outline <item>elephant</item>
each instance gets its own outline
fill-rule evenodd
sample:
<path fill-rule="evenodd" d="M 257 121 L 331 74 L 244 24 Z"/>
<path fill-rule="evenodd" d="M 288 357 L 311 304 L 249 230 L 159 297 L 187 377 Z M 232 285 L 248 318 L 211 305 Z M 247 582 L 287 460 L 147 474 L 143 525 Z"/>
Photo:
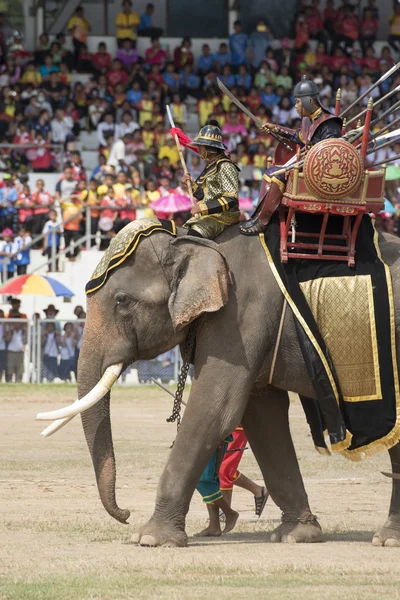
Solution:
<path fill-rule="evenodd" d="M 139 360 L 151 359 L 179 344 L 184 345 L 192 322 L 196 320 L 197 328 L 192 387 L 180 428 L 159 482 L 154 511 L 149 521 L 132 536 L 132 541 L 145 546 L 187 546 L 185 519 L 195 487 L 205 466 L 218 443 L 242 423 L 272 499 L 282 511 L 282 523 L 271 533 L 270 542 L 321 542 L 322 529 L 310 508 L 289 429 L 289 390 L 315 399 L 315 393 L 301 353 L 292 310 L 286 310 L 282 329 L 281 322 L 284 299 L 271 270 L 258 237 L 243 237 L 233 225 L 214 241 L 188 236 L 186 230 L 178 228 L 176 239 L 161 232 L 143 239 L 133 254 L 111 272 L 105 284 L 87 298 L 87 317 L 78 367 L 78 398 L 86 397 L 109 369 L 118 365 L 114 380 L 123 367 Z M 100 393 L 100 400 L 81 414 L 84 432 L 93 463 L 100 499 L 109 515 L 125 524 L 131 512 L 118 506 L 115 493 L 116 466 L 111 429 L 109 387 Z M 392 481 L 393 489 L 388 518 L 372 539 L 373 545 L 400 546 L 400 443 L 389 450 L 393 470 Z M 400 330 L 400 240 L 387 234 L 379 236 L 383 260 L 390 266 L 395 304 L 397 337 Z M 282 333 L 278 353 L 274 355 L 279 326 Z M 269 378 L 273 358 L 275 362 L 271 384 Z"/>

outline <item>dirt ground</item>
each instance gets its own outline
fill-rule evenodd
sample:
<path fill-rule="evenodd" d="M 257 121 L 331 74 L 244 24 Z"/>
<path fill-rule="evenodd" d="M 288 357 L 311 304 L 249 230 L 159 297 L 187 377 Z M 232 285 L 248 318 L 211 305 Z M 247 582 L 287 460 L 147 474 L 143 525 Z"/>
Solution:
<path fill-rule="evenodd" d="M 232 533 L 217 539 L 201 540 L 191 537 L 187 549 L 147 549 L 129 544 L 130 536 L 152 513 L 158 480 L 175 433 L 175 426 L 164 422 L 171 409 L 171 399 L 156 388 L 116 388 L 112 404 L 112 419 L 118 470 L 117 487 L 119 506 L 133 510 L 128 527 L 118 524 L 107 515 L 98 498 L 92 467 L 79 418 L 51 438 L 44 440 L 39 435 L 45 424 L 33 421 L 38 410 L 51 410 L 75 399 L 73 386 L 14 386 L 0 385 L 0 600 L 140 599 L 144 598 L 179 599 L 248 597 L 254 599 L 274 598 L 279 599 L 387 599 L 400 598 L 400 548 L 375 548 L 370 543 L 373 533 L 385 519 L 390 501 L 391 482 L 379 472 L 389 469 L 389 456 L 382 454 L 361 464 L 351 463 L 340 457 L 326 457 L 316 454 L 299 402 L 293 402 L 291 408 L 291 426 L 312 509 L 318 516 L 325 532 L 325 543 L 310 545 L 285 545 L 268 543 L 268 534 L 279 524 L 280 512 L 270 500 L 260 521 L 254 517 L 253 496 L 240 489 L 234 491 L 234 507 L 240 511 L 240 521 Z M 189 536 L 204 526 L 207 510 L 195 492 L 187 522 Z M 260 481 L 260 472 L 249 449 L 244 454 L 241 469 L 250 477 Z"/>

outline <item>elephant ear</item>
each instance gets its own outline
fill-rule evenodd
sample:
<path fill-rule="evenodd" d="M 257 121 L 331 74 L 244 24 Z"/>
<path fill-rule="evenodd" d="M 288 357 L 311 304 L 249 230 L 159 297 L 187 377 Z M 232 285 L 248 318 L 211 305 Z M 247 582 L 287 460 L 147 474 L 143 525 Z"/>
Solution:
<path fill-rule="evenodd" d="M 170 314 L 175 329 L 181 329 L 204 313 L 217 311 L 228 302 L 228 287 L 231 282 L 230 273 L 226 259 L 220 251 L 217 244 L 211 241 L 190 236 L 186 236 L 175 240 L 170 244 L 168 256 L 168 265 L 172 274 L 171 281 L 171 292 L 168 304 Z"/>

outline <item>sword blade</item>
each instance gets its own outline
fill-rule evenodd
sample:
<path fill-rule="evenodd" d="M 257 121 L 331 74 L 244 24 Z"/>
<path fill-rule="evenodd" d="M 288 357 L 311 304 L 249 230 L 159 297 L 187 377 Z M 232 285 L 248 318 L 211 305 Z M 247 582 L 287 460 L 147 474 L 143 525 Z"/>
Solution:
<path fill-rule="evenodd" d="M 259 128 L 263 123 L 262 120 L 257 117 L 234 96 L 227 87 L 223 84 L 219 78 L 217 78 L 217 82 L 218 86 L 222 92 L 228 96 L 235 105 L 239 108 L 256 123 Z"/>

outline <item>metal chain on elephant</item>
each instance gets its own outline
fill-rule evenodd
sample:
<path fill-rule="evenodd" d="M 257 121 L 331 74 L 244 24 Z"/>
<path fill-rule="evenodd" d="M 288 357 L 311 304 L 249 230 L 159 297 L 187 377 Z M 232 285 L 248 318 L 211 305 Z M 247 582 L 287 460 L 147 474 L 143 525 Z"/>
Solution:
<path fill-rule="evenodd" d="M 177 422 L 177 429 L 179 429 L 181 418 L 181 414 L 182 400 L 187 378 L 188 373 L 193 356 L 196 338 L 196 321 L 190 327 L 186 343 L 181 370 L 179 375 L 177 387 L 175 394 L 172 413 L 171 416 L 166 419 L 167 422 Z"/>

